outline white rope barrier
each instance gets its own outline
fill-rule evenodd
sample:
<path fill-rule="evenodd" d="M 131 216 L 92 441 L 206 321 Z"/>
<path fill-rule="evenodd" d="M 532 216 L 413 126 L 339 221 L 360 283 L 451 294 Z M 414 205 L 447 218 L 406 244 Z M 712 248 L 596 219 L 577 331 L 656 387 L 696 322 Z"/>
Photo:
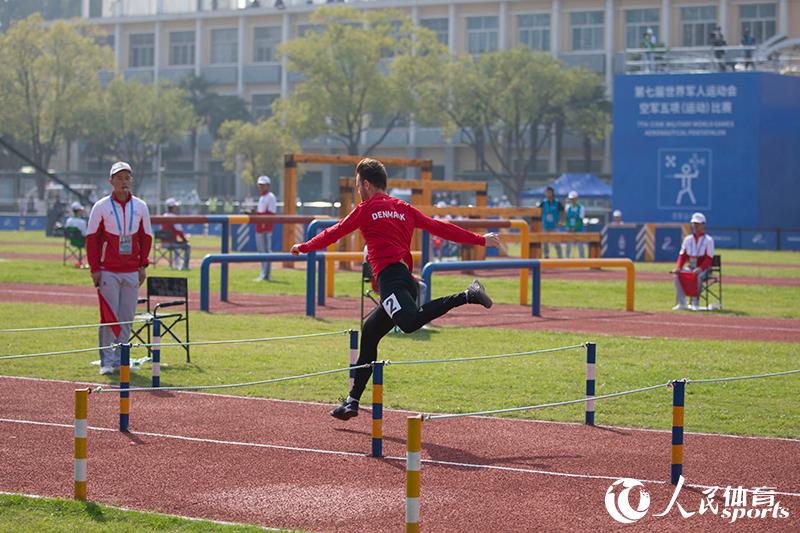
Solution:
<path fill-rule="evenodd" d="M 800 372 L 799 368 L 794 370 L 786 371 L 763 374 L 744 376 L 720 378 L 698 379 L 700 380 L 691 379 L 687 379 L 687 383 L 712 383 L 732 381 L 752 379 L 762 378 L 786 375 L 792 374 Z"/>
<path fill-rule="evenodd" d="M 643 392 L 659 388 L 667 387 L 672 382 L 645 387 L 637 389 L 599 396 L 592 396 L 574 400 L 529 406 L 495 410 L 479 411 L 467 413 L 432 415 L 426 415 L 425 420 L 431 420 L 494 414 L 513 412 L 560 406 L 616 397 Z"/>
<path fill-rule="evenodd" d="M 27 354 L 4 356 L 0 356 L 0 360 L 16 359 L 38 357 L 69 354 L 80 353 L 102 350 L 112 348 L 116 348 L 120 344 L 111 344 L 113 345 L 88 348 L 62 351 Z"/>
<path fill-rule="evenodd" d="M 46 327 L 25 328 L 5 329 L 0 330 L 0 333 L 31 332 L 38 331 L 64 330 L 68 329 L 91 328 L 95 328 L 103 326 L 124 325 L 140 322 L 148 322 L 148 319 L 135 319 L 135 320 L 119 322 L 113 322 L 96 324 L 74 325 L 70 325 Z"/>
<path fill-rule="evenodd" d="M 163 387 L 141 387 L 125 389 L 114 388 L 112 389 L 105 389 L 101 386 L 96 388 L 93 392 L 102 393 L 137 392 L 170 391 L 197 390 L 205 390 L 227 388 L 245 387 L 312 377 L 371 367 L 372 363 L 362 365 L 318 372 L 299 375 L 249 382 L 231 384 L 211 385 L 185 386 Z"/>
<path fill-rule="evenodd" d="M 290 336 L 244 339 L 238 339 L 210 341 L 193 341 L 181 343 L 180 342 L 168 343 L 138 343 L 130 345 L 132 348 L 147 347 L 182 346 L 217 345 L 228 344 L 249 343 L 275 341 L 326 336 L 340 335 L 348 333 L 352 330 L 342 330 L 342 331 L 307 334 Z"/>
<path fill-rule="evenodd" d="M 442 359 L 415 360 L 399 361 L 394 361 L 388 360 L 384 362 L 388 365 L 410 365 L 417 364 L 440 363 L 460 362 L 469 361 L 493 359 L 539 354 L 555 352 L 581 348 L 585 348 L 585 344 L 576 345 L 549 349 L 493 355 Z"/>

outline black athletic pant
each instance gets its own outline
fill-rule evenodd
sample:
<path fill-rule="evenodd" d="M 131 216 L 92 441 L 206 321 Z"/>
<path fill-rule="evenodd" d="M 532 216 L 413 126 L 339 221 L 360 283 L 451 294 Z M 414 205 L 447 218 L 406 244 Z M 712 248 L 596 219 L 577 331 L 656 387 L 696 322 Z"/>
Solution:
<path fill-rule="evenodd" d="M 379 273 L 378 282 L 381 304 L 371 311 L 365 320 L 361 338 L 358 366 L 377 361 L 377 350 L 380 340 L 396 326 L 406 333 L 414 332 L 431 321 L 445 314 L 450 310 L 467 303 L 466 293 L 462 292 L 436 299 L 420 307 L 416 305 L 417 285 L 404 263 L 394 263 Z M 356 369 L 353 387 L 348 395 L 359 400 L 372 373 L 372 368 Z"/>

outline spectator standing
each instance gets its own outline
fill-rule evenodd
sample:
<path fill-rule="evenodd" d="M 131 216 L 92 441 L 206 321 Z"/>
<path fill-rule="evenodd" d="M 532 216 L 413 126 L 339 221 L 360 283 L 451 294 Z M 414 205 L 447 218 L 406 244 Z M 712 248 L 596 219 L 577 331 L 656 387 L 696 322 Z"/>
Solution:
<path fill-rule="evenodd" d="M 537 205 L 542 211 L 543 232 L 556 232 L 558 227 L 563 221 L 564 211 L 564 207 L 562 203 L 555 199 L 553 186 L 546 187 L 546 198 Z M 543 257 L 548 259 L 550 254 L 549 242 L 542 243 Z M 554 244 L 558 258 L 562 258 L 562 250 L 559 242 Z"/>
<path fill-rule="evenodd" d="M 90 213 L 87 235 L 87 254 L 93 285 L 98 288 L 102 322 L 128 322 L 133 320 L 138 297 L 138 288 L 144 282 L 153 237 L 147 203 L 132 195 L 132 173 L 130 165 L 124 161 L 112 164 L 108 180 L 112 188 L 112 193 L 96 202 Z M 100 326 L 100 346 L 109 346 L 115 343 L 124 343 L 129 341 L 131 327 L 130 323 L 120 325 Z M 110 374 L 120 367 L 120 347 L 102 349 L 100 374 Z"/>
<path fill-rule="evenodd" d="M 184 231 L 182 224 L 166 223 L 162 225 L 162 229 L 170 232 L 172 236 L 171 241 L 166 245 L 174 250 L 174 262 L 173 267 L 178 270 L 188 271 L 190 267 L 191 246 L 188 235 Z M 169 198 L 164 202 L 168 212 L 163 215 L 169 217 L 175 217 L 178 213 L 178 209 L 182 204 L 174 198 Z"/>
<path fill-rule="evenodd" d="M 256 213 L 260 215 L 274 215 L 277 211 L 277 200 L 274 194 L 270 190 L 271 184 L 271 180 L 267 175 L 262 175 L 257 180 L 257 184 L 260 190 L 260 195 L 256 209 Z M 272 253 L 272 243 L 273 223 L 258 223 L 256 226 L 256 245 L 259 253 Z M 270 281 L 271 275 L 271 262 L 261 262 L 261 274 L 255 281 Z"/>
<path fill-rule="evenodd" d="M 655 71 L 655 50 L 657 42 L 653 29 L 648 27 L 643 35 L 642 48 L 645 48 L 645 68 L 646 72 L 650 73 Z"/>
<path fill-rule="evenodd" d="M 725 58 L 725 50 L 721 49 L 727 45 L 721 30 L 721 29 L 718 25 L 715 30 L 711 34 L 711 44 L 714 51 L 715 60 L 717 64 L 718 70 L 722 72 L 726 71 Z"/>
<path fill-rule="evenodd" d="M 72 216 L 68 217 L 64 226 L 66 228 L 74 227 L 80 230 L 81 234 L 85 237 L 87 234 L 87 222 L 83 217 L 84 209 L 81 203 L 76 201 L 71 204 Z"/>
<path fill-rule="evenodd" d="M 621 210 L 617 209 L 613 211 L 612 216 L 611 224 L 614 225 L 619 225 L 623 224 L 622 215 L 622 214 Z"/>
<path fill-rule="evenodd" d="M 583 206 L 578 200 L 578 193 L 574 190 L 569 192 L 568 197 L 568 203 L 566 207 L 565 219 L 567 231 L 571 233 L 579 233 L 584 231 L 584 225 L 583 220 L 585 216 L 585 210 Z M 576 242 L 580 258 L 584 258 L 584 242 Z M 566 257 L 571 257 L 572 246 L 573 242 L 568 242 L 566 246 Z"/>
<path fill-rule="evenodd" d="M 744 53 L 746 61 L 745 64 L 745 68 L 750 69 L 754 69 L 754 64 L 752 60 L 753 50 L 754 45 L 755 47 L 755 39 L 751 34 L 749 28 L 744 28 L 742 37 L 740 41 L 741 45 L 745 47 Z"/>
<path fill-rule="evenodd" d="M 210 196 L 207 202 L 209 215 L 210 214 L 216 214 L 218 210 L 219 206 L 219 201 L 217 197 L 215 196 Z"/>
<path fill-rule="evenodd" d="M 687 236 L 683 241 L 676 266 L 672 271 L 676 291 L 677 303 L 672 310 L 687 310 L 686 295 L 690 296 L 692 300 L 691 310 L 697 310 L 700 290 L 703 282 L 708 275 L 708 269 L 712 266 L 714 253 L 714 240 L 705 233 L 706 218 L 702 213 L 696 212 L 691 217 L 692 234 Z"/>

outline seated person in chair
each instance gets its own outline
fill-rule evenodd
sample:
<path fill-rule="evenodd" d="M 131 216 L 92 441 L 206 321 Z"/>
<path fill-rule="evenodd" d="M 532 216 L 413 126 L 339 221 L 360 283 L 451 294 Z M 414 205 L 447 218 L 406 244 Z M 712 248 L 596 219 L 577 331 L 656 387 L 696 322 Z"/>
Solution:
<path fill-rule="evenodd" d="M 708 275 L 708 269 L 712 266 L 714 253 L 714 242 L 712 238 L 704 233 L 706 218 L 702 213 L 696 212 L 691 217 L 692 234 L 687 236 L 683 241 L 676 266 L 671 272 L 674 278 L 677 300 L 673 310 L 687 310 L 686 295 L 692 297 L 692 309 L 697 311 L 700 292 L 704 280 Z"/>
<path fill-rule="evenodd" d="M 170 232 L 171 236 L 170 242 L 165 245 L 176 252 L 174 256 L 174 268 L 180 270 L 189 270 L 191 250 L 191 245 L 188 241 L 188 235 L 186 235 L 181 224 L 176 224 L 166 223 L 161 225 L 161 230 Z M 164 202 L 168 212 L 163 216 L 177 216 L 178 207 L 182 204 L 173 198 L 169 198 Z M 181 261 L 180 254 L 181 250 L 183 256 Z"/>
<path fill-rule="evenodd" d="M 78 202 L 76 201 L 71 204 L 72 216 L 68 217 L 64 225 L 64 229 L 72 227 L 77 228 L 82 236 L 85 237 L 87 232 L 87 221 L 83 216 L 84 210 L 83 206 Z"/>

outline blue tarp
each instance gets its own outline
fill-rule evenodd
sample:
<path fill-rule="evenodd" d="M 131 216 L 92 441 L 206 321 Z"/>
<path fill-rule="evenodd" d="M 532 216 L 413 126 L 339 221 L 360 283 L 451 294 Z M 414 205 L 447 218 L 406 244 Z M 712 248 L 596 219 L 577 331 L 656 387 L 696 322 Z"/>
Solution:
<path fill-rule="evenodd" d="M 577 192 L 580 198 L 610 198 L 612 194 L 612 188 L 596 176 L 592 174 L 567 173 L 562 175 L 551 184 L 557 198 L 566 198 L 567 194 L 573 190 Z M 525 190 L 522 195 L 523 198 L 543 198 L 544 196 L 546 187 Z"/>

